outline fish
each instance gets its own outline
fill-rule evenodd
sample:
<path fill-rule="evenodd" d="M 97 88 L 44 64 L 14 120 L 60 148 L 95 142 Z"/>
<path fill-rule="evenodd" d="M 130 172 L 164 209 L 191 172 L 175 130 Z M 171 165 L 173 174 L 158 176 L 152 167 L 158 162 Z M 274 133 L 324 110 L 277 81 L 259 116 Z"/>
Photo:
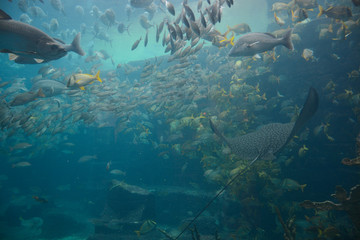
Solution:
<path fill-rule="evenodd" d="M 81 74 L 83 73 L 78 74 L 74 74 L 70 76 L 67 83 L 67 87 L 69 88 L 73 88 L 77 87 L 81 89 L 81 90 L 85 90 L 84 86 L 91 84 L 96 80 L 102 83 L 102 81 L 100 77 L 100 70 L 95 74 L 97 75 L 85 74 Z"/>
<path fill-rule="evenodd" d="M 142 235 L 146 234 L 150 232 L 156 228 L 157 223 L 155 221 L 151 220 L 147 220 L 141 225 L 140 229 L 135 231 L 135 232 L 139 238 Z"/>
<path fill-rule="evenodd" d="M 301 22 L 309 17 L 308 16 L 308 15 L 305 9 L 299 8 L 294 11 L 293 10 L 291 11 L 292 19 L 293 22 Z"/>
<path fill-rule="evenodd" d="M 292 191 L 296 190 L 301 189 L 302 192 L 304 192 L 304 188 L 308 185 L 306 184 L 300 184 L 296 181 L 292 179 L 286 178 L 282 181 L 281 186 L 281 188 L 288 191 Z"/>
<path fill-rule="evenodd" d="M 127 174 L 125 172 L 118 169 L 114 169 L 110 171 L 110 174 L 121 176 L 125 176 Z"/>
<path fill-rule="evenodd" d="M 238 35 L 238 34 L 242 34 L 246 33 L 251 32 L 251 30 L 248 24 L 246 23 L 239 23 L 241 24 L 237 24 L 232 27 L 228 26 L 230 25 L 227 26 L 229 32 L 230 31 L 231 31 Z"/>
<path fill-rule="evenodd" d="M 211 119 L 209 119 L 212 131 L 224 142 L 229 146 L 233 153 L 240 157 L 242 159 L 250 161 L 250 160 L 259 159 L 270 160 L 274 159 L 276 154 L 282 150 L 282 149 L 302 127 L 316 112 L 319 104 L 319 99 L 317 91 L 311 87 L 308 93 L 308 95 L 302 110 L 298 118 L 295 123 L 292 122 L 288 123 L 272 123 L 264 125 L 255 131 L 235 138 L 226 138 L 215 126 Z"/>
<path fill-rule="evenodd" d="M 36 92 L 31 92 L 33 91 L 26 92 L 16 95 L 16 97 L 8 104 L 11 106 L 17 106 L 26 104 L 35 100 L 39 97 L 45 97 L 45 95 L 43 93 L 41 88 Z"/>
<path fill-rule="evenodd" d="M 292 51 L 294 49 L 293 44 L 291 40 L 292 29 L 289 29 L 285 34 L 283 38 L 277 38 L 270 33 L 249 33 L 242 36 L 237 40 L 232 48 L 228 54 L 228 56 L 232 57 L 243 56 L 252 56 L 272 49 L 278 45 L 283 45 Z"/>
<path fill-rule="evenodd" d="M 140 42 L 142 39 L 142 37 L 139 38 L 141 39 L 136 40 L 132 46 L 131 50 L 135 50 L 138 46 Z"/>
<path fill-rule="evenodd" d="M 64 9 L 63 2 L 62 4 L 61 0 L 51 0 L 51 4 L 54 9 L 61 12 L 65 17 L 66 15 Z"/>
<path fill-rule="evenodd" d="M 42 89 L 42 91 L 45 97 L 50 97 L 62 94 L 67 90 L 67 86 L 63 83 L 55 80 L 45 79 L 43 80 L 42 80 L 35 82 L 31 88 L 31 91 L 36 91 L 40 89 Z"/>
<path fill-rule="evenodd" d="M 317 0 L 295 0 L 295 4 L 299 7 L 301 8 L 310 9 L 314 8 L 318 6 Z"/>
<path fill-rule="evenodd" d="M 146 33 L 144 43 L 144 47 L 146 47 L 148 43 L 148 31 L 146 31 Z"/>
<path fill-rule="evenodd" d="M 309 149 L 304 145 L 299 149 L 298 153 L 299 157 L 303 157 Z"/>
<path fill-rule="evenodd" d="M 310 59 L 314 59 L 314 55 L 312 54 L 314 54 L 313 50 L 309 49 L 307 49 L 307 48 L 303 50 L 302 57 L 307 61 L 312 60 Z"/>
<path fill-rule="evenodd" d="M 25 142 L 21 142 L 19 143 L 18 143 L 15 145 L 11 147 L 10 148 L 10 152 L 14 151 L 15 150 L 21 150 L 26 149 L 33 146 L 32 144 Z"/>
<path fill-rule="evenodd" d="M 149 6 L 153 1 L 154 0 L 131 0 L 129 1 L 131 6 L 135 8 L 145 8 Z"/>
<path fill-rule="evenodd" d="M 0 52 L 5 53 L 11 53 L 16 57 L 12 59 L 16 62 L 17 56 L 21 56 L 28 60 L 33 59 L 35 62 L 40 63 L 58 59 L 64 57 L 70 50 L 84 57 L 85 53 L 81 48 L 80 43 L 80 33 L 77 34 L 71 44 L 65 44 L 51 37 L 39 29 L 22 22 L 14 20 L 6 13 L 0 9 Z"/>
<path fill-rule="evenodd" d="M 192 10 L 187 4 L 183 4 L 183 6 L 185 10 L 186 14 L 190 19 L 191 21 L 195 22 L 195 16 Z"/>
<path fill-rule="evenodd" d="M 276 12 L 274 12 L 274 17 L 275 21 L 279 26 L 283 26 L 285 23 L 285 21 L 283 19 L 276 15 Z"/>
<path fill-rule="evenodd" d="M 350 18 L 351 16 L 352 18 L 352 12 L 350 8 L 346 6 L 333 6 L 328 8 L 325 11 L 321 5 L 319 5 L 319 14 L 316 16 L 319 17 L 323 15 L 323 14 L 330 18 L 345 20 Z"/>
<path fill-rule="evenodd" d="M 37 196 L 32 196 L 32 198 L 38 202 L 43 203 L 48 203 L 48 200 L 44 198 Z"/>
<path fill-rule="evenodd" d="M 281 2 L 276 2 L 274 3 L 273 3 L 271 11 L 277 12 L 282 11 L 287 11 L 289 8 L 289 4 Z"/>
<path fill-rule="evenodd" d="M 165 5 L 167 9 L 171 15 L 175 16 L 175 9 L 172 3 L 166 0 L 165 3 Z"/>
<path fill-rule="evenodd" d="M 86 155 L 84 156 L 83 156 L 78 159 L 78 163 L 82 163 L 87 162 L 91 160 L 97 159 L 97 155 Z"/>
<path fill-rule="evenodd" d="M 27 167 L 31 166 L 31 163 L 24 161 L 22 162 L 17 162 L 19 163 L 12 164 L 12 168 L 18 168 Z"/>

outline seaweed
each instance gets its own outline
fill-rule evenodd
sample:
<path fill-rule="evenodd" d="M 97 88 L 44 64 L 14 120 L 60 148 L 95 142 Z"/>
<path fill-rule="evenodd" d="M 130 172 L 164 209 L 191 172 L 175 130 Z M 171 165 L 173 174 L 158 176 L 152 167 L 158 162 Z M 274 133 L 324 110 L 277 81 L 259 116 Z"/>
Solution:
<path fill-rule="evenodd" d="M 294 216 L 289 218 L 286 223 L 284 221 L 281 215 L 279 208 L 276 206 L 274 206 L 277 216 L 284 230 L 284 239 L 287 240 L 295 240 L 296 233 L 295 218 Z"/>

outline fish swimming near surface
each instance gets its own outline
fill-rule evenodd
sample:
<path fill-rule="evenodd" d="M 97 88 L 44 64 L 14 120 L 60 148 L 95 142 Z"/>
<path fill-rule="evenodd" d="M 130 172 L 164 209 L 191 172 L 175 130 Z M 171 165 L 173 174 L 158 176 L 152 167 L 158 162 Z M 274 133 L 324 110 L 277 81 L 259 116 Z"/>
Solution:
<path fill-rule="evenodd" d="M 14 20 L 6 13 L 0 9 L 0 52 L 12 54 L 11 59 L 18 63 L 41 63 L 46 62 L 64 57 L 67 53 L 71 51 L 83 56 L 85 54 L 80 45 L 80 33 L 77 34 L 71 44 L 65 44 L 61 41 L 51 37 L 39 29 L 22 22 Z M 17 62 L 17 57 L 21 57 L 21 61 Z"/>
<path fill-rule="evenodd" d="M 249 33 L 242 36 L 236 41 L 234 45 L 231 49 L 228 55 L 231 57 L 244 56 L 251 56 L 273 49 L 275 46 L 282 45 L 286 47 L 291 50 L 295 49 L 291 40 L 292 29 L 289 29 L 282 38 L 277 38 L 270 33 Z"/>
<path fill-rule="evenodd" d="M 228 144 L 233 153 L 234 153 L 244 160 L 262 159 L 271 160 L 275 158 L 275 154 L 279 152 L 292 138 L 301 128 L 315 113 L 318 107 L 318 94 L 314 88 L 310 88 L 307 99 L 301 112 L 296 122 L 284 123 L 272 123 L 264 125 L 256 131 L 236 138 L 226 138 L 215 126 L 210 119 L 210 125 L 215 134 Z"/>

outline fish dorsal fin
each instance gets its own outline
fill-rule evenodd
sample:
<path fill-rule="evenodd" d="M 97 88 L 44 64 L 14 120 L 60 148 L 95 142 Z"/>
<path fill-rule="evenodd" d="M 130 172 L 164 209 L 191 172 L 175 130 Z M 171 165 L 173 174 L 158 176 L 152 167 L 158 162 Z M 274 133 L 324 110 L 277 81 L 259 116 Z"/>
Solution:
<path fill-rule="evenodd" d="M 274 38 L 276 38 L 276 36 L 271 33 L 263 33 Z"/>
<path fill-rule="evenodd" d="M 11 20 L 12 19 L 7 13 L 0 9 L 0 20 Z"/>

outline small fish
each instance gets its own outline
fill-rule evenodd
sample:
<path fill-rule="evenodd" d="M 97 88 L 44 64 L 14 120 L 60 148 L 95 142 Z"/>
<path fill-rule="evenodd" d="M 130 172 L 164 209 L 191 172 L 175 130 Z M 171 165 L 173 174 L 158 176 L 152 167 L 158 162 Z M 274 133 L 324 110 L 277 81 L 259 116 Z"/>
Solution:
<path fill-rule="evenodd" d="M 352 12 L 350 8 L 346 6 L 337 6 L 329 7 L 328 9 L 324 10 L 320 4 L 319 7 L 319 14 L 316 16 L 319 17 L 324 14 L 328 17 L 330 18 L 339 19 L 345 20 L 351 17 L 352 17 Z"/>
<path fill-rule="evenodd" d="M 207 26 L 206 20 L 201 10 L 199 11 L 200 13 L 200 19 L 202 24 L 205 29 Z"/>
<path fill-rule="evenodd" d="M 317 0 L 295 0 L 295 4 L 301 8 L 310 9 L 312 9 L 318 6 Z"/>
<path fill-rule="evenodd" d="M 299 149 L 298 153 L 299 157 L 303 157 L 309 149 L 304 145 Z"/>
<path fill-rule="evenodd" d="M 196 22 L 192 21 L 190 21 L 191 28 L 194 33 L 199 36 L 201 35 L 199 26 L 198 26 Z"/>
<path fill-rule="evenodd" d="M 124 176 L 127 174 L 125 172 L 118 169 L 114 169 L 110 171 L 110 175 L 111 174 L 119 176 Z"/>
<path fill-rule="evenodd" d="M 302 192 L 304 192 L 304 188 L 308 185 L 306 184 L 300 184 L 296 181 L 292 179 L 287 178 L 282 181 L 281 186 L 282 188 L 288 191 L 291 191 L 301 189 Z"/>
<path fill-rule="evenodd" d="M 150 232 L 154 229 L 156 228 L 157 223 L 155 221 L 151 220 L 146 220 L 141 226 L 139 230 L 135 231 L 135 232 L 139 238 L 142 235 L 146 234 Z"/>
<path fill-rule="evenodd" d="M 78 163 L 82 163 L 87 162 L 91 160 L 97 159 L 97 156 L 95 155 L 87 155 L 83 156 L 78 159 Z"/>
<path fill-rule="evenodd" d="M 22 143 L 17 143 L 17 144 L 11 147 L 10 146 L 10 151 L 18 150 L 23 149 L 24 149 L 28 148 L 32 146 L 32 144 L 25 142 L 20 142 Z"/>
<path fill-rule="evenodd" d="M 37 196 L 32 196 L 33 199 L 41 203 L 48 203 L 48 200 L 44 198 Z"/>
<path fill-rule="evenodd" d="M 135 50 L 138 46 L 140 42 L 142 39 L 142 37 L 139 38 L 141 39 L 136 40 L 132 46 L 131 50 Z"/>
<path fill-rule="evenodd" d="M 277 13 L 275 11 L 274 14 L 275 21 L 279 26 L 283 26 L 285 23 L 285 21 L 275 14 Z"/>
<path fill-rule="evenodd" d="M 148 43 L 148 32 L 147 30 L 145 37 L 144 43 L 144 47 L 146 47 Z"/>
<path fill-rule="evenodd" d="M 165 5 L 170 14 L 173 14 L 171 15 L 175 16 L 175 9 L 173 5 L 173 4 L 166 0 L 165 3 Z"/>
<path fill-rule="evenodd" d="M 299 8 L 295 10 L 296 11 L 291 10 L 292 20 L 294 22 L 301 22 L 309 17 L 308 16 L 308 15 L 305 9 Z"/>
<path fill-rule="evenodd" d="M 313 52 L 314 54 L 313 50 L 309 49 L 308 50 L 307 48 L 303 50 L 302 57 L 307 61 L 312 60 L 310 59 L 314 59 Z"/>
<path fill-rule="evenodd" d="M 91 84 L 96 80 L 100 82 L 102 82 L 101 78 L 100 77 L 100 70 L 95 74 L 97 75 L 85 74 L 74 74 L 70 76 L 68 81 L 67 83 L 67 87 L 71 87 L 72 88 L 77 87 L 81 89 L 81 90 L 85 90 L 84 86 Z"/>
<path fill-rule="evenodd" d="M 12 168 L 18 168 L 27 167 L 31 166 L 31 163 L 24 161 L 23 162 L 19 162 L 15 164 L 12 164 Z"/>
<path fill-rule="evenodd" d="M 230 25 L 227 26 L 229 32 L 230 31 L 231 31 L 238 35 L 239 34 L 243 34 L 249 32 L 251 32 L 251 30 L 248 24 L 244 23 L 241 23 L 236 25 L 232 27 L 228 26 Z"/>
<path fill-rule="evenodd" d="M 186 14 L 190 19 L 191 21 L 195 22 L 195 16 L 192 10 L 187 4 L 183 4 L 183 6 L 185 10 Z"/>

